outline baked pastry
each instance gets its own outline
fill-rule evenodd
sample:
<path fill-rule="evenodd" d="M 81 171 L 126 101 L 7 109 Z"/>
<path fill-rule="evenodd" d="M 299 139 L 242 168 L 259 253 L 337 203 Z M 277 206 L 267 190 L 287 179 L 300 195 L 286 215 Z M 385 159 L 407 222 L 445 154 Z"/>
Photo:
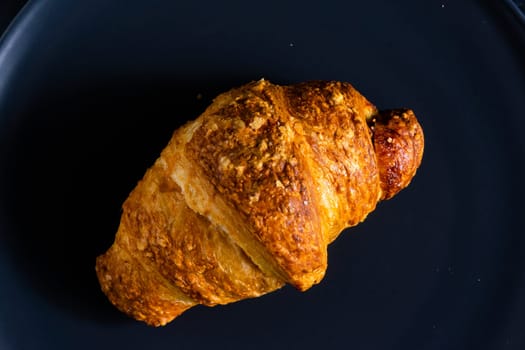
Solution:
<path fill-rule="evenodd" d="M 102 290 L 117 308 L 135 318 L 155 326 L 164 325 L 186 310 L 197 304 L 211 306 L 256 297 L 275 290 L 287 283 L 303 291 L 322 280 L 327 266 L 327 245 L 335 239 L 344 228 L 358 224 L 374 209 L 379 201 L 389 199 L 409 184 L 421 162 L 424 145 L 423 132 L 413 112 L 407 109 L 380 111 L 348 83 L 315 81 L 286 86 L 275 85 L 261 79 L 219 95 L 200 117 L 176 130 L 167 146 L 124 203 L 122 216 L 114 244 L 96 260 L 96 271 Z"/>

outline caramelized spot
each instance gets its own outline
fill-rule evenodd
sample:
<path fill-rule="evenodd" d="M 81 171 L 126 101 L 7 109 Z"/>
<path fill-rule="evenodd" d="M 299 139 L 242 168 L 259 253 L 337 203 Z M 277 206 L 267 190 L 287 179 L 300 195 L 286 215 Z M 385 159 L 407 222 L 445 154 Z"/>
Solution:
<path fill-rule="evenodd" d="M 386 110 L 381 112 L 370 121 L 369 126 L 373 133 L 373 142 L 378 162 L 381 184 L 381 188 L 383 193 L 381 199 L 389 199 L 409 184 L 421 162 L 424 148 L 424 137 L 422 129 L 417 120 L 412 110 L 406 109 L 398 109 L 396 110 Z"/>

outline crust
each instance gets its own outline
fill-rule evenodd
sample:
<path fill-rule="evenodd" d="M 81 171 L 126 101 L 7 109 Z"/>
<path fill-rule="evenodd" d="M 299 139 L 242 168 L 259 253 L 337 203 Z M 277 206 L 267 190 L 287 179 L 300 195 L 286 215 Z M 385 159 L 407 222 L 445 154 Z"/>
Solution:
<path fill-rule="evenodd" d="M 407 109 L 399 109 L 395 110 L 388 110 L 382 111 L 370 121 L 370 126 L 373 131 L 373 140 L 375 152 L 378 160 L 381 188 L 383 193 L 381 199 L 383 200 L 392 198 L 396 194 L 404 188 L 408 186 L 421 163 L 424 149 L 424 136 L 423 131 L 415 116 L 414 111 Z"/>

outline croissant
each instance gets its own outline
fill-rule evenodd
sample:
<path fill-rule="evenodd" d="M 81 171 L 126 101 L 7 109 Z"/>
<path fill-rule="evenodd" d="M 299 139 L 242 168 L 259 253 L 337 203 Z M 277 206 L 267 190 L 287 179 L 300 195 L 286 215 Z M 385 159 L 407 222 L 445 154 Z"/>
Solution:
<path fill-rule="evenodd" d="M 200 117 L 175 131 L 167 146 L 124 203 L 121 220 L 114 244 L 96 260 L 96 271 L 102 290 L 117 308 L 136 319 L 154 326 L 165 325 L 186 310 L 198 304 L 212 306 L 260 296 L 289 284 L 303 292 L 322 280 L 327 267 L 327 245 L 335 239 L 344 228 L 358 224 L 374 209 L 379 201 L 389 199 L 409 184 L 421 162 L 424 145 L 423 132 L 413 112 L 407 109 L 380 111 L 348 83 L 315 81 L 286 86 L 275 85 L 266 80 L 259 80 L 219 95 Z"/>

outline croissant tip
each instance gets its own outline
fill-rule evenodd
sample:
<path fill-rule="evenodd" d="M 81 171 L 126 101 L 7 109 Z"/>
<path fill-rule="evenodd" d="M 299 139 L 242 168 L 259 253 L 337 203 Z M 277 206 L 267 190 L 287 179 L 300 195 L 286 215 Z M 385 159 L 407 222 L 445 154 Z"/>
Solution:
<path fill-rule="evenodd" d="M 406 108 L 400 108 L 398 109 L 382 110 L 372 117 L 369 123 L 369 126 L 372 132 L 372 139 L 378 162 L 381 184 L 382 196 L 381 200 L 386 200 L 391 198 L 409 185 L 421 163 L 424 149 L 424 136 L 422 128 L 417 119 L 413 110 Z"/>

